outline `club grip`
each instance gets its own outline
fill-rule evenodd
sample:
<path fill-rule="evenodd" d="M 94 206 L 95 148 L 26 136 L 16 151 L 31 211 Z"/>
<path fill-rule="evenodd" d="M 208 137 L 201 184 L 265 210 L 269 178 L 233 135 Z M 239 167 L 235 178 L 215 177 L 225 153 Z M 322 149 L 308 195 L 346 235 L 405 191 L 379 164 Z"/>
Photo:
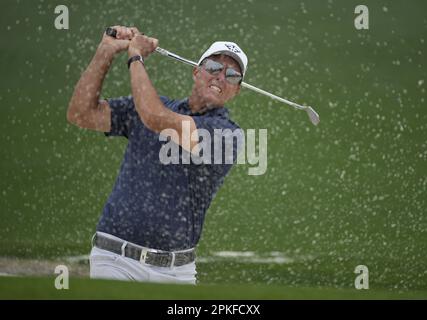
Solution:
<path fill-rule="evenodd" d="M 109 27 L 108 27 L 105 32 L 108 36 L 110 36 L 114 38 L 116 38 L 117 34 L 117 30 L 113 28 Z"/>

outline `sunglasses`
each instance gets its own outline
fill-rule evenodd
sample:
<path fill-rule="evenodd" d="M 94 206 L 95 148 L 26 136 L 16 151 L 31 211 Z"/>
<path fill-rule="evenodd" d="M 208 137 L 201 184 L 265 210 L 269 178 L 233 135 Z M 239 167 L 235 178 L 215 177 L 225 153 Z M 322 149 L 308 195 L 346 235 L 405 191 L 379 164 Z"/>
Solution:
<path fill-rule="evenodd" d="M 210 59 L 206 59 L 202 65 L 204 70 L 213 75 L 217 75 L 221 73 L 224 68 L 224 65 L 216 61 Z M 225 77 L 226 81 L 233 85 L 240 84 L 243 78 L 240 72 L 239 72 L 232 68 L 226 68 L 225 75 Z"/>

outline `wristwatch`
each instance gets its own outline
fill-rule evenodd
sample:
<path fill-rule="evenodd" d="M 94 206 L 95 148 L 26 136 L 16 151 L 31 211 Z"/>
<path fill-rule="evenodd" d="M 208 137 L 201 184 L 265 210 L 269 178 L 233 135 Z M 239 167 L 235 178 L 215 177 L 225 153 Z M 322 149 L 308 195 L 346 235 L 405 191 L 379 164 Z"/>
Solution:
<path fill-rule="evenodd" d="M 140 55 L 136 55 L 129 58 L 129 59 L 127 63 L 128 64 L 128 68 L 130 68 L 131 63 L 135 61 L 140 61 L 144 66 L 144 60 L 142 56 Z"/>

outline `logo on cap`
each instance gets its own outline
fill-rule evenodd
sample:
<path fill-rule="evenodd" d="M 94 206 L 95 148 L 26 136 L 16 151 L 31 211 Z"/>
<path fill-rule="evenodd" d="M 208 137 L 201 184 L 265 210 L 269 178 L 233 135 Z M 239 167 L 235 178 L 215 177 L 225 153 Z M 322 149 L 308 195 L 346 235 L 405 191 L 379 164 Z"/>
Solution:
<path fill-rule="evenodd" d="M 226 47 L 231 51 L 235 53 L 241 53 L 241 50 L 237 47 L 234 45 L 229 44 L 225 44 Z"/>

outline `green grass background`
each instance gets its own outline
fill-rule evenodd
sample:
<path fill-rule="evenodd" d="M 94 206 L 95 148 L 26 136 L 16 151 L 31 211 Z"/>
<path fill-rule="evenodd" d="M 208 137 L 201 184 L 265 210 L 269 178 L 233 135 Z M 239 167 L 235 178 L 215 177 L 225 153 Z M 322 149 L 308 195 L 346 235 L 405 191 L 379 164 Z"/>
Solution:
<path fill-rule="evenodd" d="M 234 284 L 230 285 L 216 284 L 203 284 L 199 286 L 144 283 L 104 280 L 70 279 L 68 290 L 57 290 L 54 285 L 56 279 L 47 277 L 31 277 L 25 278 L 5 277 L 0 280 L 0 299 L 108 299 L 186 300 L 248 300 L 259 300 L 308 299 L 316 299 L 320 300 L 331 299 L 364 299 L 425 299 L 425 292 L 419 291 L 403 292 L 395 292 L 384 290 L 366 290 L 319 288 L 300 287 L 296 288 L 272 285 L 263 285 L 253 286 Z"/>
<path fill-rule="evenodd" d="M 0 255 L 45 259 L 89 253 L 91 235 L 116 177 L 126 143 L 125 139 L 108 139 L 99 133 L 81 130 L 66 122 L 66 110 L 74 85 L 91 58 L 106 26 L 118 24 L 133 25 L 160 40 L 160 46 L 195 61 L 214 40 L 236 41 L 250 56 L 246 82 L 299 103 L 312 105 L 322 118 L 319 127 L 312 126 L 305 114 L 244 89 L 229 105 L 233 118 L 243 128 L 268 129 L 268 170 L 263 176 L 248 176 L 249 165 L 239 165 L 234 168 L 209 210 L 198 252 L 199 256 L 209 256 L 212 252 L 225 250 L 265 252 L 280 251 L 291 257 L 313 256 L 313 260 L 301 260 L 288 264 L 250 264 L 230 262 L 199 263 L 199 283 L 281 285 L 292 287 L 320 287 L 353 288 L 355 265 L 367 265 L 370 272 L 370 287 L 383 290 L 427 290 L 427 227 L 426 208 L 427 169 L 426 90 L 427 70 L 425 64 L 427 26 L 426 1 L 365 1 L 370 13 L 370 29 L 357 31 L 354 26 L 354 9 L 360 1 L 182 1 L 60 1 L 70 9 L 70 30 L 56 30 L 54 25 L 56 1 L 4 0 L 0 14 L 0 29 L 3 36 L 0 45 L 0 173 Z M 192 88 L 191 68 L 153 54 L 147 61 L 147 69 L 160 94 L 178 98 L 186 97 Z M 120 56 L 115 62 L 104 84 L 103 97 L 129 95 L 130 89 L 125 56 Z"/>

